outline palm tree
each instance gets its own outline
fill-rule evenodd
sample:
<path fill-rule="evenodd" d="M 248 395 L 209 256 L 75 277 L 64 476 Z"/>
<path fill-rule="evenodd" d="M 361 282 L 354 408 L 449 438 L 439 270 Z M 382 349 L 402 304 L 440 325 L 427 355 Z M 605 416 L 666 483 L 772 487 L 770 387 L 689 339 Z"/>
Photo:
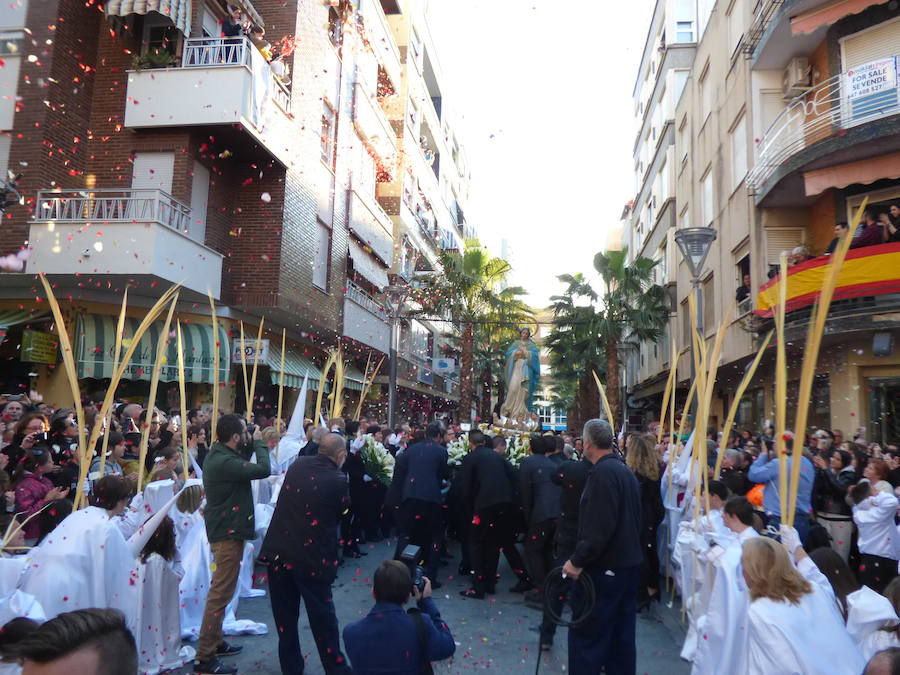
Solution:
<path fill-rule="evenodd" d="M 605 362 L 605 339 L 601 332 L 602 314 L 598 296 L 582 273 L 560 275 L 558 279 L 567 286 L 564 293 L 551 297 L 554 319 L 554 327 L 544 341 L 544 345 L 550 352 L 550 362 L 552 370 L 561 390 L 571 392 L 571 405 L 567 407 L 568 424 L 570 428 L 579 430 L 587 420 L 599 416 L 599 400 L 591 371 L 597 370 L 602 375 Z"/>
<path fill-rule="evenodd" d="M 470 421 L 473 396 L 474 357 L 477 343 L 488 349 L 495 339 L 500 340 L 503 334 L 499 327 L 495 330 L 489 327 L 504 322 L 524 321 L 532 316 L 532 312 L 518 297 L 524 293 L 523 289 L 516 287 L 500 289 L 512 267 L 504 260 L 494 257 L 476 240 L 466 240 L 463 251 L 443 250 L 439 252 L 439 273 L 429 278 L 418 288 L 414 290 L 411 299 L 421 308 L 419 312 L 426 315 L 440 314 L 447 317 L 458 327 L 460 360 L 460 421 Z M 482 362 L 482 372 L 486 366 L 489 377 L 496 367 Z"/>
<path fill-rule="evenodd" d="M 606 390 L 613 417 L 618 419 L 620 412 L 619 358 L 618 345 L 624 341 L 651 342 L 658 341 L 668 320 L 669 298 L 665 288 L 653 282 L 653 269 L 660 262 L 639 256 L 629 265 L 627 261 L 627 247 L 621 250 L 595 254 L 594 265 L 604 282 L 605 292 L 602 298 L 603 311 L 599 329 L 605 340 L 606 372 Z"/>

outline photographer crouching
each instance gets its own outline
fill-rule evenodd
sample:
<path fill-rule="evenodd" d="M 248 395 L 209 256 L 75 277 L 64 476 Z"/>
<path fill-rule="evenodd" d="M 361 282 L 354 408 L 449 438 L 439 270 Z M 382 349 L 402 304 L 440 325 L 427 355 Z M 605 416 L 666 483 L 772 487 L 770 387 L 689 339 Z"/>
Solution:
<path fill-rule="evenodd" d="M 354 671 L 358 675 L 373 675 L 377 673 L 391 673 L 395 675 L 419 675 L 432 672 L 430 662 L 450 658 L 455 653 L 455 642 L 449 629 L 443 621 L 433 600 L 430 579 L 416 573 L 418 584 L 414 584 L 413 577 L 406 563 L 396 560 L 387 560 L 381 563 L 374 576 L 373 589 L 375 605 L 366 617 L 345 627 L 343 633 L 345 648 Z M 411 596 L 415 597 L 417 607 L 404 612 L 404 606 Z"/>

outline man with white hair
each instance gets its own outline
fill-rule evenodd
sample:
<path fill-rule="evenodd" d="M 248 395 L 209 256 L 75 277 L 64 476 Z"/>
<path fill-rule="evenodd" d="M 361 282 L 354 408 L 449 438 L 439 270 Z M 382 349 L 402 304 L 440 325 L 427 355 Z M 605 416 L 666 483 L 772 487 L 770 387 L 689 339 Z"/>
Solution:
<path fill-rule="evenodd" d="M 643 558 L 640 540 L 641 530 L 641 507 L 640 488 L 636 477 L 612 449 L 613 431 L 609 424 L 598 419 L 591 419 L 584 425 L 584 456 L 592 465 L 581 499 L 578 527 L 578 538 L 575 551 L 563 567 L 563 575 L 574 578 L 589 577 L 595 589 L 595 602 L 589 618 L 578 627 L 569 629 L 569 672 L 573 675 L 592 675 L 603 670 L 623 674 L 634 673 L 636 668 L 636 650 L 635 641 L 637 590 Z"/>

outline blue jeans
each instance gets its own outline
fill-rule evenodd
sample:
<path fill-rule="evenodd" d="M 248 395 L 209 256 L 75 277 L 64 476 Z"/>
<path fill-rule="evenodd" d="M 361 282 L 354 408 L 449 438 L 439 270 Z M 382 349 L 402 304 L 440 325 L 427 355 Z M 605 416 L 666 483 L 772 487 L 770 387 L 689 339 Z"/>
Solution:
<path fill-rule="evenodd" d="M 304 671 L 304 661 L 300 647 L 298 625 L 301 599 L 305 602 L 308 619 L 324 670 L 327 674 L 352 675 L 352 671 L 340 647 L 340 633 L 333 602 L 331 582 L 312 579 L 298 573 L 296 567 L 269 563 L 268 568 L 269 587 L 272 610 L 279 637 L 279 659 L 283 675 L 301 675 Z"/>
<path fill-rule="evenodd" d="M 806 548 L 810 527 L 810 518 L 805 514 L 795 513 L 794 528 L 796 529 L 802 545 Z M 780 535 L 778 535 L 780 530 L 781 520 L 780 515 L 771 514 L 765 527 L 766 533 L 780 541 Z"/>
<path fill-rule="evenodd" d="M 596 569 L 584 570 L 583 575 L 589 575 L 594 584 L 596 600 L 591 615 L 581 626 L 569 629 L 568 640 L 569 672 L 573 675 L 597 675 L 605 668 L 606 675 L 634 675 L 636 668 L 636 647 L 635 643 L 637 590 L 641 574 L 641 565 L 612 570 L 613 575 L 606 574 L 604 570 Z"/>

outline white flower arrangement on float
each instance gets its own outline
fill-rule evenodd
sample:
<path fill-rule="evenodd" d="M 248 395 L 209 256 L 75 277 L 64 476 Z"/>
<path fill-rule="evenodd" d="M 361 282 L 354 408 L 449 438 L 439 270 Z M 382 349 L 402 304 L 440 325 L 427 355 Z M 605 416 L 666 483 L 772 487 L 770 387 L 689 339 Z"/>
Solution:
<path fill-rule="evenodd" d="M 372 434 L 367 434 L 360 454 L 365 466 L 365 473 L 381 482 L 383 484 L 389 486 L 392 480 L 395 462 L 395 458 L 390 453 L 382 443 L 375 440 Z"/>
<path fill-rule="evenodd" d="M 447 446 L 448 456 L 448 466 L 455 469 L 460 466 L 463 459 L 469 451 L 469 446 L 467 437 L 463 436 L 453 441 Z"/>

